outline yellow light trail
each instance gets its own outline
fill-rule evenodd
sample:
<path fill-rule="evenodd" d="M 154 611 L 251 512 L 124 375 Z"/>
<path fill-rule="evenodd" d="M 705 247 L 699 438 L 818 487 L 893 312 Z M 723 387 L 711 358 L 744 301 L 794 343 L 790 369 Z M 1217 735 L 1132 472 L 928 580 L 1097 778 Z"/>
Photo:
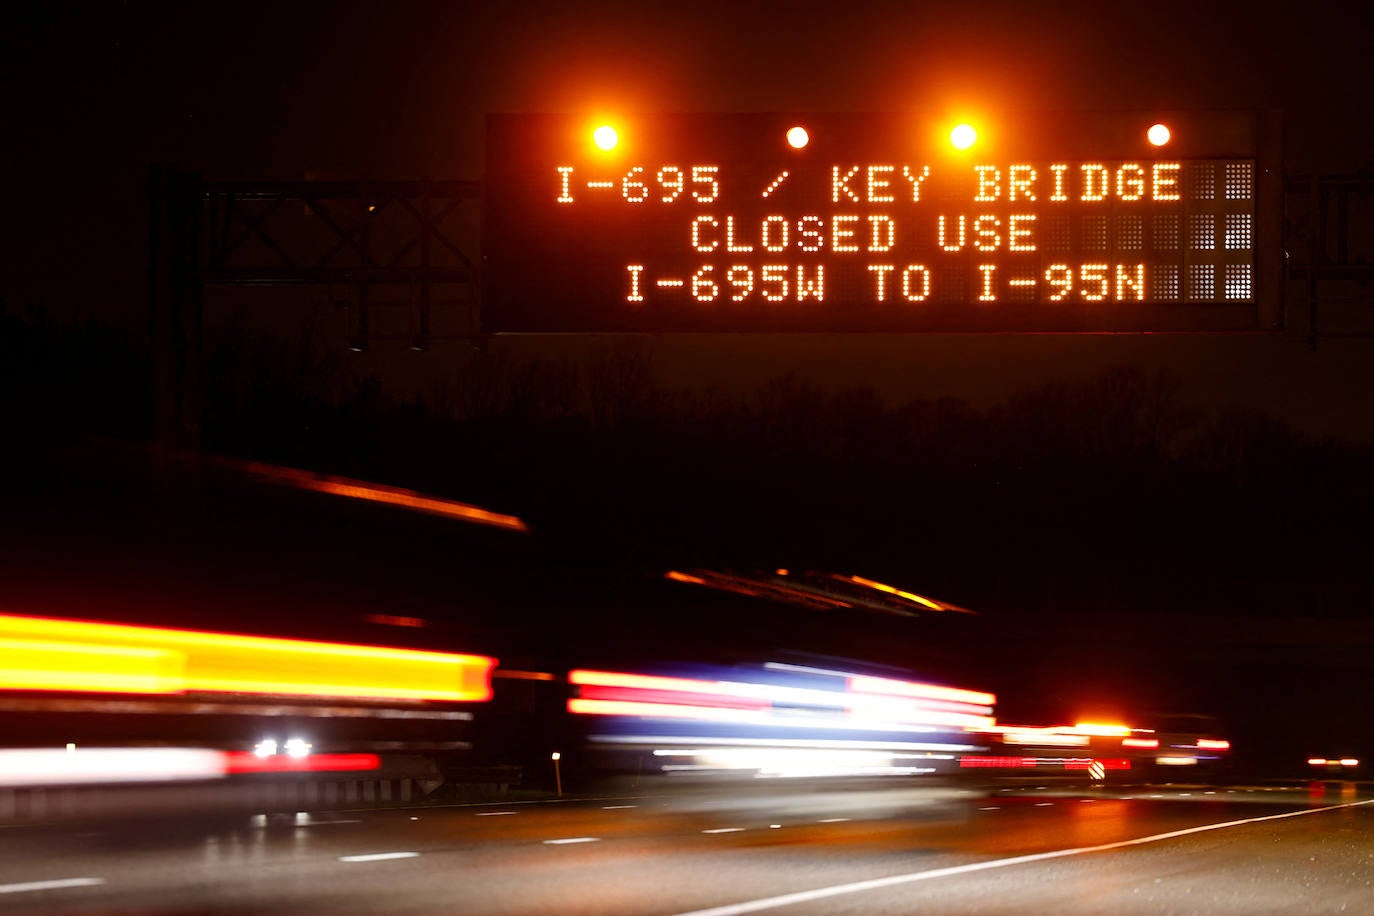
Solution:
<path fill-rule="evenodd" d="M 0 689 L 99 691 L 115 693 L 173 693 L 201 691 L 369 699 L 484 701 L 491 697 L 490 676 L 496 660 L 484 656 L 33 617 L 0 614 Z"/>

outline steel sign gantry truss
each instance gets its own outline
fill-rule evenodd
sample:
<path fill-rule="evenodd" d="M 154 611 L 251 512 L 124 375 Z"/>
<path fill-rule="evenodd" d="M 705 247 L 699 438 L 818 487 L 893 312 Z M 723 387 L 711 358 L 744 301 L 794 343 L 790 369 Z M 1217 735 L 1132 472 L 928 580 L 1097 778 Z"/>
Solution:
<path fill-rule="evenodd" d="M 1294 297 L 1306 303 L 1306 328 L 1309 344 L 1314 346 L 1321 337 L 1374 337 L 1371 285 L 1374 281 L 1374 175 L 1366 172 L 1352 175 L 1292 175 L 1285 177 L 1285 213 L 1284 252 L 1288 278 L 1302 282 L 1301 295 Z"/>
<path fill-rule="evenodd" d="M 354 350 L 365 350 L 372 341 L 386 338 L 374 331 L 371 319 L 377 289 L 400 289 L 414 315 L 406 341 L 413 349 L 426 349 L 432 340 L 431 317 L 435 307 L 458 300 L 472 313 L 467 325 L 476 333 L 477 283 L 477 228 L 480 222 L 481 185 L 476 181 L 203 181 L 198 175 L 162 165 L 153 169 L 149 182 L 150 228 L 149 290 L 152 340 L 160 395 L 159 422 L 165 440 L 185 444 L 197 440 L 197 396 L 205 288 L 215 286 L 318 286 L 344 289 L 354 315 L 349 343 Z"/>

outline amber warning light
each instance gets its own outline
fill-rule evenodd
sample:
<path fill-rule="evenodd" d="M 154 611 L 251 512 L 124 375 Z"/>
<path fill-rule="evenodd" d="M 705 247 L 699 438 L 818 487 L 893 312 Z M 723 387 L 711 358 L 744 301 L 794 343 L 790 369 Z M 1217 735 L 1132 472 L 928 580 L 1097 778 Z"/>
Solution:
<path fill-rule="evenodd" d="M 615 128 L 608 125 L 603 125 L 598 127 L 593 131 L 592 138 L 595 146 L 604 151 L 609 151 L 615 148 L 619 142 L 619 135 Z"/>
<path fill-rule="evenodd" d="M 1270 155 L 1249 115 L 1212 114 L 1187 125 L 1128 114 L 1011 120 L 985 133 L 978 123 L 921 123 L 909 116 L 818 115 L 784 120 L 765 115 L 643 116 L 592 130 L 557 116 L 493 116 L 488 126 L 483 324 L 497 331 L 926 330 L 1253 330 L 1262 291 L 1262 228 L 1273 216 L 1260 208 L 1261 160 Z"/>

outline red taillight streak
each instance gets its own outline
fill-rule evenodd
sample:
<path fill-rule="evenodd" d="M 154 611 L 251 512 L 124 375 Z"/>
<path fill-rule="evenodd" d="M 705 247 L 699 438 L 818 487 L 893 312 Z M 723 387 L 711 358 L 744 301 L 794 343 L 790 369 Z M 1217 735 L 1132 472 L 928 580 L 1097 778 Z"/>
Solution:
<path fill-rule="evenodd" d="M 977 757 L 965 756 L 960 759 L 960 768 L 1016 768 L 1035 767 L 1038 762 L 1038 758 L 1028 757 Z"/>
<path fill-rule="evenodd" d="M 612 700 L 645 703 L 655 703 L 722 708 L 763 710 L 771 707 L 771 702 L 767 700 L 718 694 L 696 693 L 623 687 L 589 686 L 579 686 L 580 697 L 584 699 Z"/>
<path fill-rule="evenodd" d="M 251 752 L 229 752 L 225 754 L 226 771 L 232 773 L 322 772 L 375 770 L 380 767 L 379 755 L 367 753 L 343 754 L 317 754 L 299 758 L 282 755 L 259 757 Z"/>
<path fill-rule="evenodd" d="M 1068 770 L 1088 770 L 1095 762 L 1107 770 L 1131 770 L 1131 762 L 1123 758 L 1095 759 L 1091 758 L 1061 758 L 964 756 L 960 760 L 960 768 L 1027 768 L 1060 766 Z"/>
<path fill-rule="evenodd" d="M 1105 759 L 1083 759 L 1065 760 L 1064 765 L 1065 769 L 1076 770 L 1086 770 L 1091 768 L 1094 763 L 1099 764 L 1106 770 L 1127 770 L 1132 768 L 1129 759 L 1119 758 L 1107 758 Z"/>

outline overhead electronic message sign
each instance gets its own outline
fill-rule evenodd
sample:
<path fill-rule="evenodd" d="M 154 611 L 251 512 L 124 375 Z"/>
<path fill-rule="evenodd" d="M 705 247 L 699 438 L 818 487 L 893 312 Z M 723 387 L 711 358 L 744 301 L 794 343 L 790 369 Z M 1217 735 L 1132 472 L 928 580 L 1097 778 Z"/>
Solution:
<path fill-rule="evenodd" d="M 1258 113 L 1206 113 L 1170 116 L 1115 113 L 1042 115 L 994 125 L 939 123 L 910 115 L 658 115 L 599 121 L 556 115 L 494 115 L 489 118 L 483 247 L 483 325 L 489 331 L 1052 331 L 1251 330 L 1277 327 L 1279 184 L 1277 131 Z"/>

